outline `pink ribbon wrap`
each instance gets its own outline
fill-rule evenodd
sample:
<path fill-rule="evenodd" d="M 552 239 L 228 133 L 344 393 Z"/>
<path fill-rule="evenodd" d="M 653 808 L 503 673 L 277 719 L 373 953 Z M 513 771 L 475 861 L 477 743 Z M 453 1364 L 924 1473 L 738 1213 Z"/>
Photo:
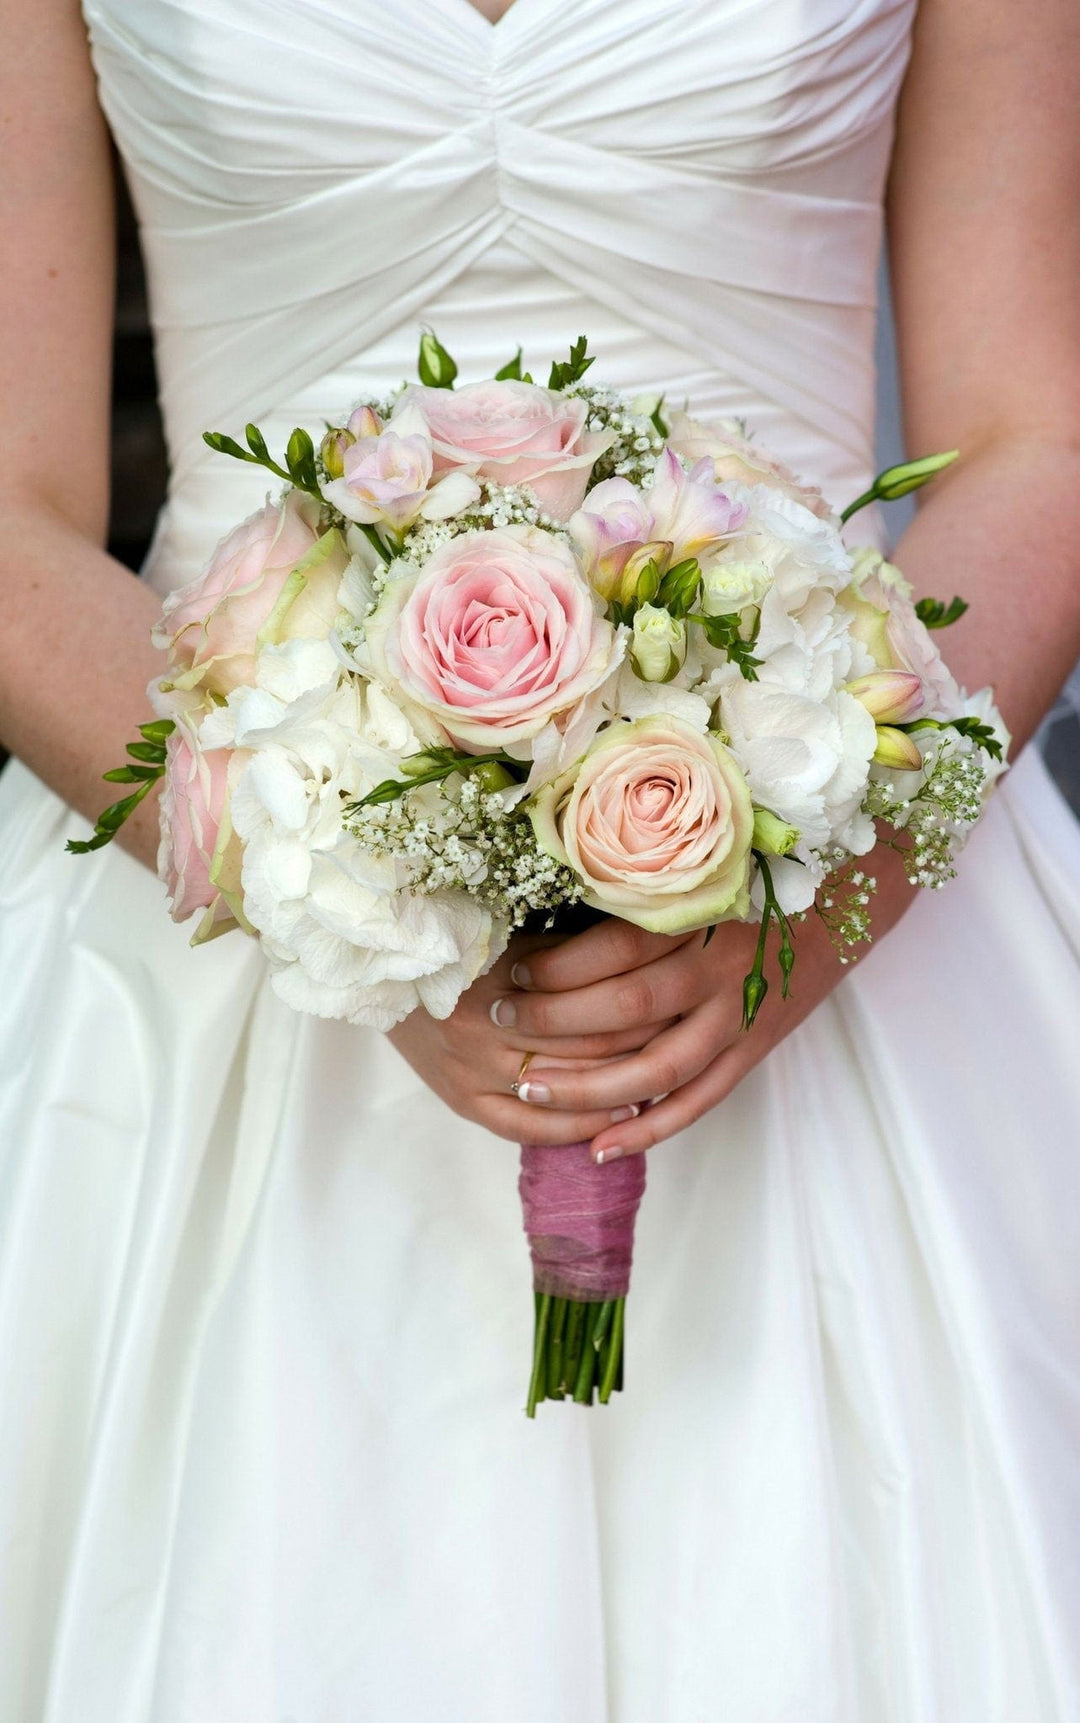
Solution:
<path fill-rule="evenodd" d="M 636 1154 L 601 1165 L 592 1162 L 587 1141 L 568 1146 L 522 1145 L 519 1189 L 534 1271 L 534 1289 L 539 1293 L 586 1302 L 598 1302 L 625 1297 L 629 1290 L 635 1222 L 646 1184 L 645 1154 Z"/>

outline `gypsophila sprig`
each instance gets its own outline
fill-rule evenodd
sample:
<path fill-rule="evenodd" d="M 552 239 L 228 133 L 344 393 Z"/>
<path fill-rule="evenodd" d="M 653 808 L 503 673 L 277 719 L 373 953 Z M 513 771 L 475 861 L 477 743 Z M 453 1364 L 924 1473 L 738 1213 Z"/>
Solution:
<path fill-rule="evenodd" d="M 636 412 L 624 396 L 613 390 L 578 383 L 565 391 L 569 396 L 584 399 L 589 405 L 589 431 L 614 433 L 614 440 L 597 461 L 593 470 L 594 485 L 612 477 L 622 477 L 639 486 L 647 485 L 652 479 L 664 440 L 649 414 Z"/>
<path fill-rule="evenodd" d="M 464 891 L 505 920 L 511 929 L 521 927 L 532 913 L 545 913 L 551 923 L 558 908 L 580 901 L 583 885 L 572 870 L 539 849 L 531 821 L 519 812 L 507 810 L 501 793 L 485 791 L 479 776 L 469 775 L 456 790 L 446 790 L 436 813 L 411 790 L 400 795 L 392 804 L 354 805 L 346 815 L 345 826 L 374 856 L 393 858 L 406 865 L 409 889 L 427 895 L 442 891 Z"/>
<path fill-rule="evenodd" d="M 845 965 L 853 961 L 852 948 L 872 940 L 871 915 L 871 899 L 877 888 L 876 879 L 853 865 L 850 858 L 839 852 L 836 859 L 839 863 L 826 877 L 815 905 L 816 913 L 826 929 L 840 962 Z"/>
<path fill-rule="evenodd" d="M 962 751 L 946 736 L 921 788 L 909 799 L 896 798 L 885 784 L 873 781 L 866 796 L 868 812 L 910 837 L 910 845 L 902 848 L 905 870 L 911 884 L 938 890 L 956 875 L 955 857 L 981 812 L 986 771 L 977 750 Z"/>

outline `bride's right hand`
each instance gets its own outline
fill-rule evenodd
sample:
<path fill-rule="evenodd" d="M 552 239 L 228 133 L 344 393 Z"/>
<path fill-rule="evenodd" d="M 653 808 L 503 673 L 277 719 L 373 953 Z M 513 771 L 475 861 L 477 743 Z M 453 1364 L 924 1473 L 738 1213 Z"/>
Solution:
<path fill-rule="evenodd" d="M 629 1105 L 604 1110 L 578 1111 L 531 1107 L 520 1101 L 512 1089 L 527 1051 L 546 1066 L 580 1070 L 638 1051 L 671 1022 L 638 1024 L 611 1034 L 559 1037 L 523 1037 L 495 1023 L 491 1014 L 494 1004 L 513 990 L 511 969 L 528 951 L 553 943 L 549 937 L 517 937 L 500 960 L 464 994 L 450 1017 L 439 1021 L 418 1009 L 390 1032 L 389 1039 L 421 1078 L 454 1112 L 513 1142 L 566 1144 L 589 1140 L 607 1127 L 635 1116 L 640 1108 Z"/>

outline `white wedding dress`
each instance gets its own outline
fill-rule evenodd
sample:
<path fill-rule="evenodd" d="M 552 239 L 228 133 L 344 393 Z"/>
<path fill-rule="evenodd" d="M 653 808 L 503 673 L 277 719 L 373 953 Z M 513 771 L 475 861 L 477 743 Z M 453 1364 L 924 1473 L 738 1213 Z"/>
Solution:
<path fill-rule="evenodd" d="M 625 1393 L 605 1411 L 543 1405 L 534 1425 L 522 1416 L 533 1314 L 512 1147 L 451 1116 L 378 1034 L 294 1015 L 270 993 L 257 947 L 237 934 L 195 953 L 165 914 L 161 885 L 117 850 L 74 861 L 62 846 L 86 827 L 17 763 L 0 779 L 0 1717 L 3 1723 L 1074 1723 L 1080 1715 L 1077 1228 L 1080 1191 L 1080 836 L 1031 749 L 1005 783 L 948 891 L 920 898 L 900 928 L 712 1115 L 653 1155 L 638 1241 Z M 420 323 L 432 324 L 470 378 L 491 374 L 522 343 L 534 372 L 586 331 L 603 381 L 688 396 L 703 416 L 736 413 L 839 502 L 862 490 L 872 466 L 874 284 L 894 103 L 908 53 L 912 0 L 518 0 L 496 27 L 459 0 L 85 0 L 102 100 L 133 183 L 147 252 L 174 483 L 146 575 L 161 592 L 192 577 L 223 530 L 262 501 L 263 474 L 209 453 L 199 433 L 259 420 L 273 445 L 412 370 Z"/>

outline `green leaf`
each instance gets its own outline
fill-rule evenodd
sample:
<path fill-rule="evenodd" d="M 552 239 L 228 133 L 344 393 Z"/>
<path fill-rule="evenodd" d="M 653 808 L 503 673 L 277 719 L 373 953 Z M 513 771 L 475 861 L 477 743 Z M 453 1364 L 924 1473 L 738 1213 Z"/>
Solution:
<path fill-rule="evenodd" d="M 947 606 L 943 601 L 927 597 L 919 600 L 915 606 L 916 614 L 928 629 L 937 629 L 950 626 L 960 619 L 969 607 L 968 603 L 955 596 Z"/>
<path fill-rule="evenodd" d="M 451 389 L 459 369 L 449 353 L 441 344 L 433 331 L 427 330 L 422 334 L 418 360 L 418 373 L 421 383 L 429 387 Z"/>
<path fill-rule="evenodd" d="M 513 359 L 495 373 L 496 380 L 514 380 L 519 381 L 523 380 L 521 368 L 522 354 L 522 348 L 519 346 Z"/>
<path fill-rule="evenodd" d="M 594 357 L 587 354 L 588 339 L 583 334 L 572 344 L 568 361 L 556 361 L 552 365 L 548 383 L 549 389 L 561 391 L 582 378 L 594 361 Z"/>
<path fill-rule="evenodd" d="M 234 439 L 218 432 L 203 432 L 203 441 L 216 452 L 227 454 L 234 458 L 253 464 L 260 464 L 256 456 L 243 449 Z"/>
<path fill-rule="evenodd" d="M 656 599 L 657 605 L 667 609 L 673 617 L 680 618 L 687 616 L 697 599 L 702 579 L 700 567 L 696 558 L 687 558 L 670 568 L 660 583 Z"/>
<path fill-rule="evenodd" d="M 103 774 L 103 781 L 114 783 L 133 783 L 143 781 L 153 781 L 164 775 L 164 764 L 160 765 L 127 765 L 113 769 Z"/>
<path fill-rule="evenodd" d="M 662 394 L 650 417 L 652 423 L 657 432 L 662 438 L 666 439 L 670 433 L 670 428 L 662 413 L 665 398 Z"/>
<path fill-rule="evenodd" d="M 127 744 L 126 751 L 135 760 L 160 764 L 164 762 L 165 754 L 164 745 L 153 742 L 137 742 Z"/>
<path fill-rule="evenodd" d="M 175 721 L 168 719 L 159 719 L 139 726 L 139 732 L 146 740 L 156 742 L 164 742 L 176 729 Z"/>
<path fill-rule="evenodd" d="M 871 487 L 842 512 L 840 520 L 844 523 L 863 508 L 874 502 L 896 500 L 924 485 L 958 458 L 960 450 L 952 450 L 947 452 L 923 457 L 887 468 L 877 475 Z"/>

